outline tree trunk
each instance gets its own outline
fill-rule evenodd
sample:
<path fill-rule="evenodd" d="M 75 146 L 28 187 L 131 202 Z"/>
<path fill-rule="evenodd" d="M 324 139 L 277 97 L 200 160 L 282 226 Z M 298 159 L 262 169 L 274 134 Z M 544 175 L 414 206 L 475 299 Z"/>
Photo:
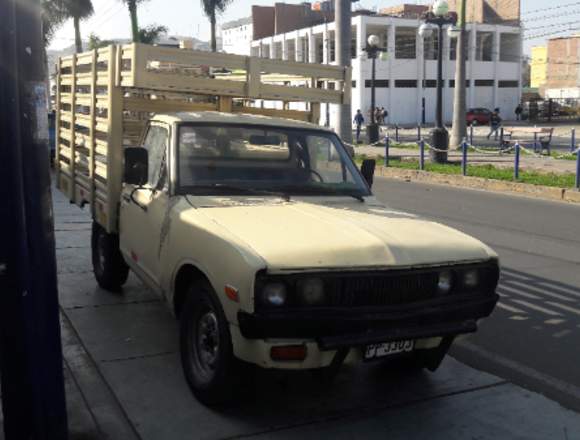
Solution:
<path fill-rule="evenodd" d="M 467 51 L 465 22 L 466 20 L 466 0 L 461 0 L 460 5 L 461 9 L 459 15 L 459 26 L 461 30 L 457 43 L 456 56 L 456 67 L 454 95 L 453 122 L 450 140 L 450 148 L 455 148 L 459 147 L 467 135 L 466 120 L 466 57 Z"/>
<path fill-rule="evenodd" d="M 213 52 L 217 52 L 216 30 L 216 21 L 215 10 L 210 17 L 211 33 L 211 51 Z"/>
<path fill-rule="evenodd" d="M 135 0 L 128 1 L 128 6 L 130 14 L 132 34 L 132 40 L 135 44 L 140 42 L 139 33 L 137 13 L 137 6 Z"/>
<path fill-rule="evenodd" d="M 80 19 L 77 17 L 73 17 L 74 30 L 75 34 L 75 41 L 76 53 L 80 53 L 83 52 L 82 39 L 81 40 L 80 27 Z"/>

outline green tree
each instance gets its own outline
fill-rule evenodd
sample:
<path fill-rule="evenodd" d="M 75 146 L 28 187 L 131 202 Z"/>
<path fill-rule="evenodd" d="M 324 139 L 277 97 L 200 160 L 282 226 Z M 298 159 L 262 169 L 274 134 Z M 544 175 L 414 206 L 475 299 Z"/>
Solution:
<path fill-rule="evenodd" d="M 88 44 L 88 48 L 91 50 L 109 46 L 110 45 L 114 43 L 114 41 L 112 40 L 103 40 L 99 38 L 96 34 L 92 33 L 89 36 Z"/>
<path fill-rule="evenodd" d="M 45 43 L 48 44 L 56 31 L 66 20 L 72 18 L 75 32 L 75 48 L 77 53 L 82 51 L 82 40 L 80 30 L 80 21 L 89 17 L 95 12 L 91 0 L 43 0 L 42 4 L 43 12 Z"/>
<path fill-rule="evenodd" d="M 202 7 L 205 15 L 209 18 L 210 22 L 211 30 L 211 48 L 212 52 L 217 52 L 216 31 L 216 19 L 217 15 L 223 13 L 232 0 L 201 0 Z"/>
<path fill-rule="evenodd" d="M 133 42 L 137 43 L 141 42 L 139 32 L 138 20 L 137 11 L 138 4 L 143 2 L 147 0 L 122 0 L 127 6 L 129 11 L 131 23 L 132 39 Z"/>
<path fill-rule="evenodd" d="M 168 32 L 168 28 L 165 26 L 153 24 L 139 30 L 139 42 L 146 44 L 154 44 L 158 39 L 161 34 L 165 34 Z"/>

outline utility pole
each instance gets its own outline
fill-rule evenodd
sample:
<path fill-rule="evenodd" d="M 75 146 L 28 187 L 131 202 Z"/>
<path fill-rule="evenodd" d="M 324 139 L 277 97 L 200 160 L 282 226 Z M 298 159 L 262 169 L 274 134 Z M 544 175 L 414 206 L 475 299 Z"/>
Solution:
<path fill-rule="evenodd" d="M 49 168 L 46 74 L 40 0 L 4 0 L 0 16 L 0 198 L 2 204 L 0 211 L 0 375 L 5 439 L 62 440 L 67 439 L 67 422 L 64 389 L 62 353 L 60 334 L 54 238 Z"/>
<path fill-rule="evenodd" d="M 467 52 L 466 37 L 466 0 L 462 0 L 458 2 L 459 8 L 458 15 L 459 21 L 458 25 L 459 31 L 457 38 L 455 83 L 454 96 L 453 119 L 452 130 L 450 140 L 450 148 L 458 148 L 461 144 L 463 140 L 467 135 L 466 118 L 466 56 Z"/>
<path fill-rule="evenodd" d="M 352 0 L 335 0 L 335 38 L 336 56 L 338 65 L 348 69 L 351 67 L 351 7 Z M 337 105 L 338 113 L 338 135 L 345 143 L 352 143 L 352 117 L 350 97 L 347 104 L 341 104 Z M 344 84 L 344 90 L 350 90 L 352 84 Z"/>

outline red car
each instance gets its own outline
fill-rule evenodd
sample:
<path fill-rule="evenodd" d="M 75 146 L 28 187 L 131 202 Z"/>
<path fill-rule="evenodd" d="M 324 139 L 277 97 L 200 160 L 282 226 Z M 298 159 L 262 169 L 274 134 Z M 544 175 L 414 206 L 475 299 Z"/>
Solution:
<path fill-rule="evenodd" d="M 467 125 L 474 125 L 472 126 L 481 125 L 489 125 L 492 112 L 485 108 L 474 108 L 468 110 L 466 117 Z"/>

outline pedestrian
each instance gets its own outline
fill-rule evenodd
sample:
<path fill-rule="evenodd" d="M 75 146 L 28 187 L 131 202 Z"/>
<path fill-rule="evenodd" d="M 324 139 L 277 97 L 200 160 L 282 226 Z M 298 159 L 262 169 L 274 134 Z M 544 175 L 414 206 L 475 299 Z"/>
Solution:
<path fill-rule="evenodd" d="M 522 106 L 519 102 L 515 110 L 516 118 L 517 121 L 520 121 L 521 119 L 521 115 L 523 111 L 523 107 Z"/>
<path fill-rule="evenodd" d="M 383 107 L 381 107 L 381 116 L 382 124 L 385 125 L 386 125 L 386 120 L 388 116 L 388 111 Z"/>
<path fill-rule="evenodd" d="M 374 120 L 377 125 L 381 125 L 381 111 L 379 107 L 376 107 L 374 111 Z"/>
<path fill-rule="evenodd" d="M 494 139 L 497 140 L 498 138 L 498 131 L 501 125 L 500 109 L 499 108 L 495 108 L 490 117 L 490 131 L 488 135 L 487 134 L 487 139 L 491 139 L 490 138 L 492 134 L 494 135 Z"/>
<path fill-rule="evenodd" d="M 356 125 L 356 140 L 357 144 L 360 143 L 360 136 L 362 124 L 365 122 L 364 117 L 360 109 L 358 109 L 354 117 L 353 121 Z"/>

